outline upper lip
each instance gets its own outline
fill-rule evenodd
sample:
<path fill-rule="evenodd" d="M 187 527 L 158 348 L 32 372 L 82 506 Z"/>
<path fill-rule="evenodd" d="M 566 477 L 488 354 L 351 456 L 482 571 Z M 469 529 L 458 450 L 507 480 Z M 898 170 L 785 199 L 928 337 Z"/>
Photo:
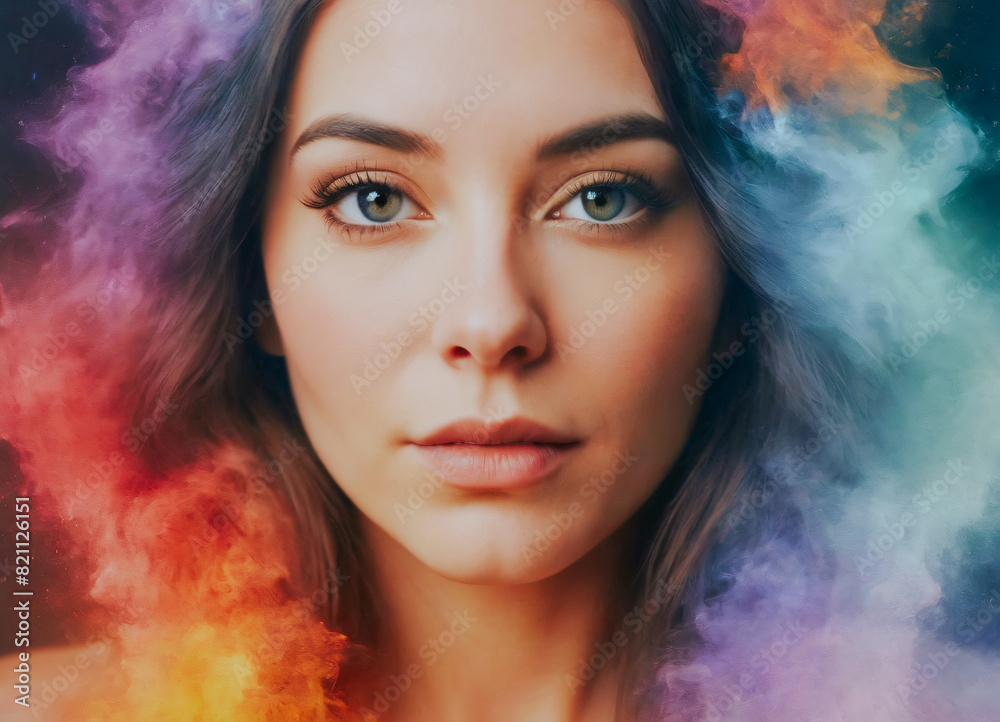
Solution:
<path fill-rule="evenodd" d="M 562 444 L 575 443 L 577 439 L 554 430 L 540 423 L 520 417 L 515 417 L 500 422 L 483 420 L 476 418 L 462 419 L 449 424 L 414 442 L 418 445 L 436 445 L 460 443 L 485 445 L 526 443 L 547 444 Z"/>

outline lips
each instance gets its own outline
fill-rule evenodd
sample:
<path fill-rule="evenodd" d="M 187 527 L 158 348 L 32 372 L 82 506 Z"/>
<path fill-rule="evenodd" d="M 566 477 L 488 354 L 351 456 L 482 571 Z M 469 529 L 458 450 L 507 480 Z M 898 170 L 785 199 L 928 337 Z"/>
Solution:
<path fill-rule="evenodd" d="M 548 427 L 524 418 L 516 417 L 497 423 L 488 423 L 478 419 L 463 419 L 443 427 L 424 438 L 413 443 L 424 446 L 461 443 L 483 445 L 532 443 L 539 444 L 566 444 L 576 442 L 575 438 L 553 430 Z"/>
<path fill-rule="evenodd" d="M 478 419 L 464 419 L 448 425 L 411 444 L 421 463 L 442 476 L 445 483 L 464 489 L 520 489 L 540 482 L 559 467 L 579 444 L 578 439 L 527 419 L 513 418 L 497 424 L 490 424 Z"/>

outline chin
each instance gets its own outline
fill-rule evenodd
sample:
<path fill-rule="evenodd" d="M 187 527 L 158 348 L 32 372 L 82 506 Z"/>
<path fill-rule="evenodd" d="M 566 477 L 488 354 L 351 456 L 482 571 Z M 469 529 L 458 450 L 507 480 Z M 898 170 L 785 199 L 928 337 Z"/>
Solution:
<path fill-rule="evenodd" d="M 566 533 L 540 548 L 535 547 L 537 526 L 524 520 L 498 519 L 495 514 L 470 514 L 468 509 L 455 509 L 436 514 L 428 514 L 425 524 L 406 531 L 395 538 L 413 557 L 439 575 L 457 582 L 481 585 L 510 585 L 536 582 L 558 574 L 585 556 L 590 549 Z"/>

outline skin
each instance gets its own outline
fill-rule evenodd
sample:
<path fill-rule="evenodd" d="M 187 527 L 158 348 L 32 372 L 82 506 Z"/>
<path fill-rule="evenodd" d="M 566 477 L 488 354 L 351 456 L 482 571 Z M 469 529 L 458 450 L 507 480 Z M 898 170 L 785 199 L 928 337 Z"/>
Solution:
<path fill-rule="evenodd" d="M 400 675 L 413 663 L 421 672 L 381 719 L 609 720 L 614 708 L 615 664 L 573 693 L 564 681 L 621 625 L 631 517 L 667 473 L 685 442 L 698 409 L 680 390 L 707 363 L 723 291 L 724 265 L 674 146 L 662 137 L 629 138 L 612 130 L 597 147 L 538 154 L 547 141 L 615 115 L 641 116 L 666 122 L 623 15 L 612 2 L 585 2 L 553 27 L 544 12 L 557 3 L 411 0 L 358 53 L 343 54 L 382 3 L 342 0 L 324 7 L 310 31 L 295 73 L 287 110 L 290 120 L 272 163 L 262 229 L 264 265 L 277 325 L 263 327 L 259 341 L 269 352 L 285 356 L 300 417 L 321 460 L 359 510 L 389 633 L 384 675 Z M 580 440 L 563 465 L 541 482 L 519 490 L 483 492 L 441 485 L 414 510 L 411 495 L 427 474 L 407 443 L 464 416 L 496 420 L 524 415 Z M 362 235 L 328 222 L 329 209 L 308 208 L 313 189 L 360 170 L 409 196 L 394 224 Z M 583 183 L 611 183 L 636 174 L 652 179 L 670 198 L 669 208 L 649 209 L 636 200 L 608 224 L 597 224 L 572 191 Z M 320 118 L 348 114 L 428 137 L 428 153 L 383 147 L 371 138 L 319 138 L 296 147 L 296 140 Z M 449 629 L 453 611 L 475 618 L 440 655 L 420 654 L 421 646 Z M 633 460 L 597 495 L 584 493 L 591 479 L 614 467 L 621 453 Z M 532 543 L 570 508 L 579 511 L 547 546 Z M 351 194 L 332 213 L 343 222 L 364 218 Z M 359 696 L 368 707 L 389 685 L 387 676 Z M 375 372 L 363 370 L 388 348 L 396 353 Z"/>

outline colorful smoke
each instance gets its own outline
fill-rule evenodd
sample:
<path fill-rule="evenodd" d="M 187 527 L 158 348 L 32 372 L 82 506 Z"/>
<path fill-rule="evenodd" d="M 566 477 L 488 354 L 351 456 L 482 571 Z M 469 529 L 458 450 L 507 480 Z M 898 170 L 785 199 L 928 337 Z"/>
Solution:
<path fill-rule="evenodd" d="M 46 634 L 39 620 L 31 649 L 36 660 L 31 718 L 126 720 L 200 719 L 237 720 L 330 719 L 345 707 L 333 690 L 346 640 L 323 626 L 316 613 L 344 580 L 330 577 L 324 587 L 302 593 L 293 586 L 294 530 L 275 489 L 275 472 L 258 464 L 247 451 L 225 446 L 193 450 L 194 462 L 165 475 L 152 472 L 137 453 L 149 439 L 176 423 L 177 399 L 162 398 L 148 418 L 133 423 L 125 400 L 144 339 L 141 306 L 144 290 L 134 251 L 147 243 L 161 209 L 154 200 L 162 189 L 164 151 L 156 139 L 174 93 L 211 63 L 231 57 L 237 40 L 255 16 L 251 4 L 233 3 L 124 3 L 75 7 L 107 56 L 102 62 L 71 70 L 69 88 L 47 99 L 59 112 L 26 125 L 22 137 L 45 152 L 52 164 L 45 174 L 57 187 L 41 207 L 22 207 L 2 220 L 8 260 L 16 246 L 32 250 L 5 268 L 0 308 L 0 361 L 6 381 L 0 388 L 0 430 L 7 502 L 17 496 L 30 498 L 35 565 L 31 568 L 35 619 L 64 620 L 64 636 Z M 45 643 L 74 645 L 61 664 L 46 665 Z M 87 682 L 87 670 L 107 658 L 111 672 Z"/>
<path fill-rule="evenodd" d="M 694 610 L 700 641 L 691 660 L 661 668 L 662 720 L 876 720 L 883 722 L 1000 720 L 1000 623 L 1000 340 L 997 307 L 1000 274 L 995 219 L 972 215 L 969 172 L 990 165 L 988 138 L 942 95 L 937 73 L 901 64 L 878 41 L 886 5 L 878 0 L 705 0 L 746 25 L 742 47 L 725 60 L 720 98 L 737 89 L 748 99 L 739 127 L 760 154 L 820 179 L 820 190 L 806 198 L 772 180 L 770 166 L 745 166 L 743 184 L 769 214 L 803 220 L 772 239 L 805 259 L 788 280 L 814 332 L 839 343 L 845 356 L 880 380 L 876 413 L 853 429 L 817 421 L 824 434 L 766 458 L 767 480 L 738 499 L 723 523 L 727 532 L 708 569 L 724 590 Z M 120 406 L 143 341 L 143 285 L 135 255 L 162 212 L 163 152 L 158 140 L 171 98 L 210 64 L 228 59 L 257 12 L 255 0 L 142 1 L 76 5 L 107 57 L 94 65 L 74 69 L 54 115 L 28 123 L 22 137 L 46 153 L 61 189 L 41 207 L 23 207 L 0 219 L 0 243 L 28 247 L 0 275 L 0 468 L 11 480 L 6 495 L 31 497 L 41 554 L 58 560 L 38 576 L 40 607 L 73 618 L 64 640 L 86 645 L 84 659 L 116 654 L 118 674 L 96 685 L 57 683 L 64 670 L 39 680 L 33 705 L 51 719 L 153 720 L 172 719 L 265 720 L 351 718 L 332 688 L 348 641 L 327 629 L 314 614 L 343 579 L 302 595 L 293 585 L 294 538 L 267 469 L 258 469 L 249 452 L 228 446 L 196 450 L 195 461 L 164 476 L 145 467 L 136 450 L 173 421 L 174 399 L 162 398 L 156 414 L 134 425 Z M 898 7 L 898 34 L 918 33 L 925 2 Z M 854 458 L 850 480 L 825 462 L 849 437 Z"/>
<path fill-rule="evenodd" d="M 821 432 L 804 444 L 782 446 L 761 461 L 766 474 L 737 500 L 723 524 L 728 534 L 713 554 L 709 587 L 726 590 L 701 603 L 693 615 L 702 641 L 692 662 L 664 664 L 659 674 L 663 720 L 870 720 L 885 722 L 1000 720 L 1000 693 L 993 682 L 1000 674 L 1000 481 L 1000 417 L 999 255 L 996 251 L 997 216 L 978 199 L 975 173 L 996 163 L 991 139 L 947 100 L 936 75 L 895 61 L 877 40 L 875 26 L 883 19 L 883 2 L 708 1 L 746 23 L 745 42 L 723 65 L 727 73 L 722 90 L 741 90 L 749 100 L 738 122 L 753 146 L 783 168 L 807 172 L 819 185 L 808 193 L 751 164 L 743 169 L 742 185 L 771 216 L 802 220 L 770 235 L 769 245 L 793 250 L 801 262 L 788 282 L 795 307 L 809 309 L 807 326 L 877 380 L 872 414 L 852 427 L 817 419 Z M 917 33 L 924 2 L 896 8 L 895 33 Z M 852 464 L 840 464 L 846 449 Z"/>

